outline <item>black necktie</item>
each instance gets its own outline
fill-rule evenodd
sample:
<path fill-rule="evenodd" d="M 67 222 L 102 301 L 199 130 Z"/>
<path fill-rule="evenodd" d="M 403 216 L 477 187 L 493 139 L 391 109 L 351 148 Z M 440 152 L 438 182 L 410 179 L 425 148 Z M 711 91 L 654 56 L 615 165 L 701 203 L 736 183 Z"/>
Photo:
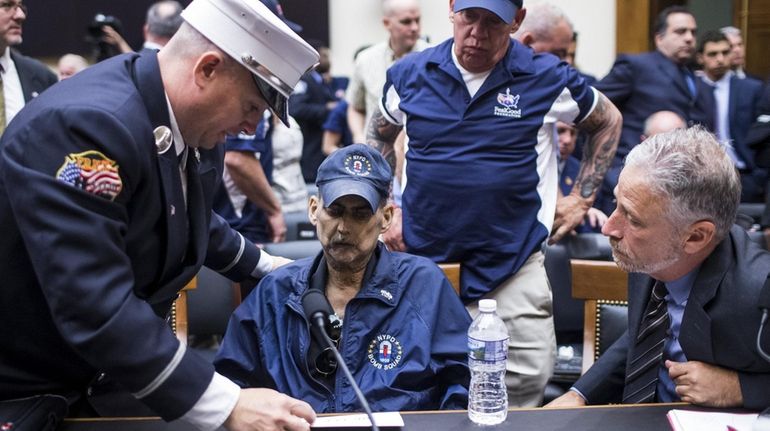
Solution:
<path fill-rule="evenodd" d="M 665 297 L 668 292 L 663 282 L 656 281 L 644 315 L 630 356 L 632 359 L 627 369 L 623 398 L 623 403 L 636 403 L 653 402 L 655 398 L 658 379 L 658 370 L 663 358 L 663 349 L 669 328 L 669 317 Z"/>

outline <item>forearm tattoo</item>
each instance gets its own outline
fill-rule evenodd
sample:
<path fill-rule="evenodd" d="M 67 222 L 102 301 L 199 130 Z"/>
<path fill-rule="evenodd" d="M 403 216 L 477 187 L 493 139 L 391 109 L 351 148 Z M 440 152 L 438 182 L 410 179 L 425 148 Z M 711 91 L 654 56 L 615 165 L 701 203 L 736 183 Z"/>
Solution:
<path fill-rule="evenodd" d="M 613 160 L 618 145 L 622 122 L 622 117 L 612 103 L 603 95 L 599 93 L 599 100 L 593 112 L 582 122 L 577 126 L 581 130 L 589 134 L 581 163 L 579 174 L 576 180 L 576 185 L 581 197 L 585 199 L 591 198 L 599 188 Z"/>
<path fill-rule="evenodd" d="M 389 164 L 393 172 L 395 172 L 396 160 L 396 155 L 394 149 L 394 143 L 402 127 L 393 124 L 386 120 L 381 112 L 377 111 L 372 116 L 368 124 L 366 136 L 366 143 L 380 152 Z"/>

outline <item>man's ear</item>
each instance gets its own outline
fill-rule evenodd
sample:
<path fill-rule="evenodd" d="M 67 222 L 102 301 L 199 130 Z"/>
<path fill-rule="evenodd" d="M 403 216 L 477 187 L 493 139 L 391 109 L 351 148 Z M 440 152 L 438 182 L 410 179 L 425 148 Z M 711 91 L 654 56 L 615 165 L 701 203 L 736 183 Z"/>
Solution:
<path fill-rule="evenodd" d="M 314 226 L 318 225 L 317 224 L 317 211 L 320 204 L 319 199 L 317 195 L 311 195 L 309 199 L 308 210 L 308 215 L 310 223 Z"/>
<path fill-rule="evenodd" d="M 511 33 L 515 33 L 519 28 L 524 20 L 526 16 L 526 8 L 523 8 L 523 7 L 518 10 L 517 11 L 512 24 L 511 22 L 511 28 L 509 32 Z"/>
<path fill-rule="evenodd" d="M 706 220 L 701 220 L 692 224 L 687 230 L 683 249 L 685 253 L 692 255 L 697 253 L 710 246 L 716 234 L 716 226 L 712 221 Z"/>
<path fill-rule="evenodd" d="M 531 47 L 535 40 L 531 32 L 527 31 L 522 34 L 520 40 L 522 44 L 526 46 Z"/>
<path fill-rule="evenodd" d="M 388 230 L 393 220 L 394 210 L 394 203 L 387 203 L 383 209 L 383 214 L 381 226 L 381 234 Z"/>
<path fill-rule="evenodd" d="M 194 66 L 194 74 L 196 86 L 204 87 L 217 76 L 223 73 L 224 59 L 221 53 L 214 51 L 208 51 L 200 55 Z"/>

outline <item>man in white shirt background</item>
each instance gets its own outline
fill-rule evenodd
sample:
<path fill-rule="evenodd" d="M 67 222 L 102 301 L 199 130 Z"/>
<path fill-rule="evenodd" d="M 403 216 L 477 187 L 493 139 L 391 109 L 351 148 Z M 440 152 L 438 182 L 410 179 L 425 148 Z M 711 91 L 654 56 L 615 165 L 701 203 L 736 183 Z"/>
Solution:
<path fill-rule="evenodd" d="M 700 38 L 697 46 L 696 59 L 703 69 L 698 75 L 706 85 L 706 90 L 713 92 L 714 102 L 714 133 L 722 143 L 728 144 L 727 152 L 740 173 L 742 186 L 741 202 L 762 202 L 764 197 L 764 188 L 767 181 L 767 171 L 756 166 L 754 152 L 746 143 L 747 133 L 756 116 L 757 104 L 761 96 L 762 82 L 749 77 L 740 80 L 732 69 L 732 55 L 731 45 L 726 36 L 720 31 L 707 31 Z"/>

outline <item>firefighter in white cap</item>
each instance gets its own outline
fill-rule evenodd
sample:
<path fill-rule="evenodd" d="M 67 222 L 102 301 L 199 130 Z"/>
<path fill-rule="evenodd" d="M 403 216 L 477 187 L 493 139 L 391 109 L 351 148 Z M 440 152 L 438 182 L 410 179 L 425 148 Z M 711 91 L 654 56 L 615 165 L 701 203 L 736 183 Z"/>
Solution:
<path fill-rule="evenodd" d="M 318 62 L 318 54 L 257 0 L 194 0 L 183 13 L 184 25 L 159 53 L 126 54 L 109 59 L 55 86 L 31 103 L 8 126 L 0 144 L 0 272 L 4 276 L 0 296 L 0 336 L 0 401 L 51 393 L 67 398 L 71 416 L 84 412 L 125 415 L 139 405 L 168 420 L 183 420 L 204 431 L 223 426 L 232 430 L 308 429 L 315 415 L 307 404 L 269 389 L 242 389 L 215 371 L 212 365 L 177 341 L 166 320 L 176 294 L 205 265 L 237 281 L 258 278 L 284 261 L 260 251 L 211 212 L 212 196 L 221 177 L 224 134 L 252 133 L 266 108 L 285 121 L 288 95 L 301 76 Z"/>

